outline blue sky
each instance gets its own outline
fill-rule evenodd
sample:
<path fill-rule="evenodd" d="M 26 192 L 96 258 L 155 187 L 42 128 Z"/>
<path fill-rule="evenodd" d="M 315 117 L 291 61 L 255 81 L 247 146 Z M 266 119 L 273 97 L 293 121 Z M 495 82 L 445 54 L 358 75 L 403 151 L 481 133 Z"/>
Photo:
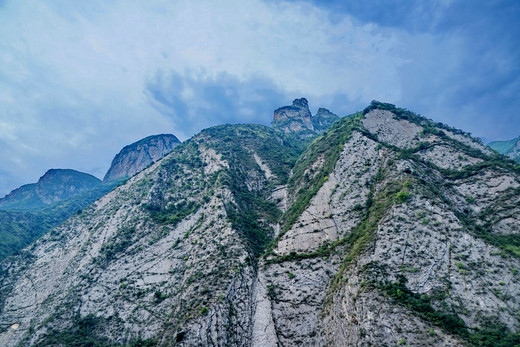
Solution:
<path fill-rule="evenodd" d="M 342 116 L 362 109 L 373 99 L 389 102 L 470 132 L 486 141 L 507 139 L 520 136 L 520 1 L 443 0 L 433 1 L 390 0 L 292 1 L 256 0 L 226 1 L 134 1 L 0 0 L 0 196 L 25 183 L 35 182 L 48 168 L 72 168 L 102 177 L 115 154 L 125 145 L 152 134 L 173 133 L 183 141 L 207 126 L 225 123 L 270 123 L 275 108 L 289 104 L 295 97 L 307 97 L 314 113 L 318 107 L 325 107 Z"/>

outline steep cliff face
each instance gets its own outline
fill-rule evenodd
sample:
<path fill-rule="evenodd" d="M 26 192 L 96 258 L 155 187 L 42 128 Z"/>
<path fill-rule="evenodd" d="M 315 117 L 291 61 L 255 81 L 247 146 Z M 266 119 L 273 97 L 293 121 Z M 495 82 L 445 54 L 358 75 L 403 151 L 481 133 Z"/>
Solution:
<path fill-rule="evenodd" d="M 152 163 L 162 158 L 176 147 L 180 142 L 174 135 L 168 134 L 160 134 L 147 137 L 125 147 L 115 156 L 110 167 L 102 182 L 107 182 L 130 177 L 144 169 Z"/>
<path fill-rule="evenodd" d="M 363 112 L 340 119 L 302 153 L 280 132 L 261 126 L 237 125 L 210 128 L 174 149 L 169 155 L 140 173 L 25 250 L 24 254 L 1 264 L 0 291 L 0 344 L 5 346 L 64 344 L 74 341 L 113 344 L 258 346 L 293 345 L 413 345 L 513 344 L 518 342 L 519 317 L 520 175 L 515 167 L 500 160 L 487 148 L 460 131 L 434 123 L 391 105 L 375 102 Z"/>
<path fill-rule="evenodd" d="M 304 98 L 294 100 L 292 105 L 279 108 L 274 111 L 274 117 L 272 123 L 272 127 L 287 134 L 294 133 L 303 138 L 307 138 L 322 133 L 330 127 L 339 117 L 328 110 L 324 108 L 320 108 L 315 116 L 312 115 L 309 109 L 308 101 Z"/>
<path fill-rule="evenodd" d="M 286 224 L 265 266 L 266 287 L 270 288 L 275 336 L 284 345 L 296 341 L 311 345 L 321 345 L 331 341 L 336 345 L 450 345 L 475 342 L 502 331 L 518 332 L 518 302 L 515 297 L 519 290 L 518 265 L 519 177 L 514 168 L 495 160 L 488 149 L 453 129 L 440 129 L 423 119 L 387 105 L 375 104 L 362 115 L 336 123 L 322 139 L 312 144 L 295 168 L 289 186 L 289 205 L 294 207 L 286 215 Z"/>
<path fill-rule="evenodd" d="M 272 123 L 273 128 L 277 129 L 286 133 L 297 133 L 301 136 L 306 137 L 314 135 L 315 133 L 311 118 L 312 117 L 309 108 L 307 99 L 302 98 L 300 99 L 295 99 L 292 105 L 279 108 L 274 111 L 274 117 Z"/>
<path fill-rule="evenodd" d="M 91 175 L 74 170 L 68 169 L 50 169 L 41 177 L 37 183 L 24 185 L 14 190 L 10 193 L 0 200 L 0 209 L 7 210 L 20 210 L 24 211 L 38 209 L 50 204 L 69 199 L 74 196 L 89 190 L 101 184 L 100 180 Z"/>
<path fill-rule="evenodd" d="M 520 163 L 520 137 L 514 139 L 506 141 L 493 141 L 487 145 L 492 148 L 501 154 L 505 155 L 514 160 Z"/>

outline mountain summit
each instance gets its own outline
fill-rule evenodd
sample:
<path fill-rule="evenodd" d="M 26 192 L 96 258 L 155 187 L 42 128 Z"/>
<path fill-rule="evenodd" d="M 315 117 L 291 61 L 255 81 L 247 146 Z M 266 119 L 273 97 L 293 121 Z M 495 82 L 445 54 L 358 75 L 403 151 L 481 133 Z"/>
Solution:
<path fill-rule="evenodd" d="M 174 135 L 168 134 L 162 134 L 149 136 L 129 145 L 125 146 L 114 158 L 110 167 L 102 182 L 107 182 L 130 177 L 141 171 L 152 163 L 160 159 L 173 150 L 180 142 Z"/>
<path fill-rule="evenodd" d="M 0 200 L 0 209 L 7 210 L 22 210 L 26 211 L 41 208 L 47 205 L 68 199 L 76 195 L 89 190 L 102 183 L 99 179 L 89 174 L 70 169 L 49 169 L 36 183 L 24 185 L 14 190 L 10 193 Z"/>
<path fill-rule="evenodd" d="M 324 108 L 320 108 L 315 116 L 312 115 L 309 109 L 308 101 L 304 98 L 294 100 L 291 106 L 284 106 L 274 111 L 274 115 L 272 123 L 272 127 L 287 134 L 288 133 L 295 133 L 304 138 L 311 137 L 317 134 L 321 134 L 333 124 L 339 117 L 328 110 Z"/>

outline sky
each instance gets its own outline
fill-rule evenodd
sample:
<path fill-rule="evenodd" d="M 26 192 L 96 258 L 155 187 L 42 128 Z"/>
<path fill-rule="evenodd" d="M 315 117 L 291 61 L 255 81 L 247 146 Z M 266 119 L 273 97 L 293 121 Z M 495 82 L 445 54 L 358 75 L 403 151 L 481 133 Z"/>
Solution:
<path fill-rule="evenodd" d="M 138 1 L 0 0 L 0 197 L 23 184 L 35 182 L 50 168 L 71 168 L 103 178 L 113 158 L 122 147 L 152 134 L 171 133 L 183 141 L 209 126 L 226 123 L 255 123 L 269 125 L 275 108 L 290 104 L 294 98 L 307 97 L 313 114 L 321 106 L 341 116 L 361 110 L 373 100 L 388 102 L 471 133 L 485 141 L 510 139 L 520 135 L 520 0 L 339 0 L 335 1 L 215 0 Z"/>

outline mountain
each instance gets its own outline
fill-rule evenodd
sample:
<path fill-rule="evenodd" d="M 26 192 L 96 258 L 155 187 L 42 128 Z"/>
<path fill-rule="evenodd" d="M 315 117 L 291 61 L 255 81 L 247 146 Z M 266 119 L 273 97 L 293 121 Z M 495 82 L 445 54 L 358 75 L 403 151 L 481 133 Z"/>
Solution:
<path fill-rule="evenodd" d="M 89 190 L 101 184 L 100 180 L 89 174 L 69 169 L 50 169 L 39 179 L 37 183 L 24 185 L 14 190 L 10 193 L 0 200 L 0 210 L 23 211 L 36 210 L 42 208 L 47 205 L 68 199 L 76 195 Z"/>
<path fill-rule="evenodd" d="M 312 116 L 311 118 L 313 125 L 315 131 L 319 134 L 323 133 L 326 130 L 337 120 L 339 119 L 339 117 L 325 108 L 319 108 L 316 115 Z"/>
<path fill-rule="evenodd" d="M 101 181 L 92 175 L 69 169 L 50 169 L 42 176 L 37 183 L 24 185 L 14 190 L 0 200 L 0 261 L 8 256 L 16 253 L 43 234 L 61 223 L 77 211 L 93 201 L 98 197 L 113 187 L 101 187 Z"/>
<path fill-rule="evenodd" d="M 138 172 L 143 170 L 152 163 L 160 159 L 173 150 L 180 142 L 174 135 L 168 134 L 150 136 L 124 147 L 114 158 L 110 167 L 103 180 L 105 182 L 127 178 L 132 176 Z"/>
<path fill-rule="evenodd" d="M 520 137 L 511 140 L 505 141 L 493 141 L 487 145 L 501 154 L 505 155 L 518 162 L 520 162 Z"/>
<path fill-rule="evenodd" d="M 0 261 L 8 256 L 19 253 L 23 248 L 73 215 L 77 213 L 90 204 L 114 188 L 117 184 L 112 183 L 108 184 L 100 184 L 91 189 L 75 195 L 65 200 L 36 208 L 29 208 L 26 210 L 0 210 Z"/>
<path fill-rule="evenodd" d="M 273 128 L 257 125 L 225 125 L 206 129 L 175 148 L 170 154 L 136 175 L 13 257 L 0 263 L 0 345 L 181 346 L 204 345 L 265 346 L 377 345 L 444 346 L 464 345 L 503 346 L 519 344 L 520 236 L 520 171 L 464 132 L 429 120 L 389 104 L 374 102 L 362 112 L 341 118 L 304 148 L 291 137 L 291 131 L 301 132 L 302 127 Z M 294 117 L 285 110 L 286 120 Z"/>
<path fill-rule="evenodd" d="M 302 138 L 308 138 L 322 133 L 332 125 L 339 117 L 328 110 L 324 108 L 320 108 L 315 116 L 312 115 L 309 109 L 308 102 L 306 98 L 294 99 L 292 106 L 284 106 L 274 111 L 274 117 L 272 123 L 272 127 L 287 134 L 291 133 L 295 133 Z"/>
<path fill-rule="evenodd" d="M 143 169 L 153 161 L 161 158 L 179 143 L 174 135 L 155 135 L 143 139 L 124 148 L 115 158 L 112 166 L 106 174 L 104 183 L 93 176 L 73 170 L 53 169 L 46 172 L 37 183 L 25 185 L 13 191 L 0 201 L 0 260 L 17 253 L 24 247 L 104 195 L 121 183 L 123 179 Z"/>

